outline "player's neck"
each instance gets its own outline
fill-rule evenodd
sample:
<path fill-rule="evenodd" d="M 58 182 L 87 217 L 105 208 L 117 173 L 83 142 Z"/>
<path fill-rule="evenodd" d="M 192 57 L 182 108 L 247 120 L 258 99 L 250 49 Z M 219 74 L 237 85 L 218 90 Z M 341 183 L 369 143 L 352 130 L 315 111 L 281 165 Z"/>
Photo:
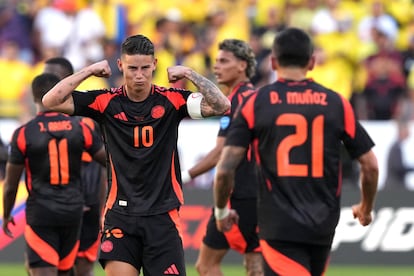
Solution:
<path fill-rule="evenodd" d="M 50 110 L 46 108 L 43 104 L 39 103 L 35 103 L 36 111 L 36 113 L 42 113 L 47 111 L 51 111 Z"/>
<path fill-rule="evenodd" d="M 145 100 L 149 95 L 151 91 L 151 83 L 148 87 L 146 86 L 141 89 L 137 89 L 127 88 L 129 87 L 125 85 L 124 88 L 127 95 L 130 100 L 136 102 L 141 102 Z"/>
<path fill-rule="evenodd" d="M 246 76 L 242 76 L 244 77 L 241 77 L 235 80 L 227 85 L 226 85 L 228 89 L 228 93 L 231 93 L 234 89 L 234 88 L 238 86 L 242 83 L 249 83 L 250 81 Z"/>
<path fill-rule="evenodd" d="M 285 67 L 281 68 L 278 68 L 277 71 L 277 77 L 279 78 L 296 81 L 300 81 L 306 79 L 306 75 L 307 71 L 305 68 L 291 67 Z"/>

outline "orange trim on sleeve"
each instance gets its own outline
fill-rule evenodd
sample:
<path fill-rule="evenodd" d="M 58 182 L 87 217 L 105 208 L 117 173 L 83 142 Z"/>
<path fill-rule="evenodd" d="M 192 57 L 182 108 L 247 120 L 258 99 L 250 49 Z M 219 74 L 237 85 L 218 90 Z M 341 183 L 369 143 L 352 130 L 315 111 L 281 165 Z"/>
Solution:
<path fill-rule="evenodd" d="M 46 242 L 39 237 L 32 229 L 29 225 L 26 225 L 24 234 L 25 238 L 26 241 L 29 247 L 39 255 L 42 259 L 43 260 L 51 264 L 52 265 L 57 267 L 59 262 L 59 256 L 55 249 Z"/>
<path fill-rule="evenodd" d="M 255 116 L 254 109 L 254 104 L 258 93 L 256 93 L 247 99 L 246 103 L 243 107 L 241 111 L 241 113 L 245 119 L 248 125 L 249 129 L 252 129 L 254 125 Z"/>
<path fill-rule="evenodd" d="M 58 269 L 63 271 L 71 269 L 74 266 L 76 258 L 80 243 L 79 239 L 74 246 L 69 254 L 61 260 L 59 262 Z"/>
<path fill-rule="evenodd" d="M 95 124 L 93 120 L 91 118 L 87 117 L 83 117 L 82 116 L 81 121 L 84 123 L 93 130 L 95 129 Z"/>
<path fill-rule="evenodd" d="M 84 139 L 84 144 L 85 148 L 90 148 L 92 144 L 93 140 L 93 138 L 91 130 L 86 124 L 82 123 L 81 122 L 82 131 L 83 135 L 85 140 Z"/>
<path fill-rule="evenodd" d="M 260 239 L 260 245 L 262 249 L 262 254 L 267 264 L 271 269 L 274 272 L 278 275 L 285 275 L 306 276 L 311 276 L 310 272 L 303 266 L 295 261 L 289 258 L 270 246 L 266 241 Z"/>
<path fill-rule="evenodd" d="M 356 126 L 355 115 L 352 107 L 348 100 L 346 100 L 342 95 L 341 98 L 344 110 L 344 127 L 346 132 L 351 138 L 355 138 L 356 128 Z"/>
<path fill-rule="evenodd" d="M 86 117 L 82 117 L 81 120 L 81 122 L 85 124 L 93 131 L 95 130 L 95 125 L 94 121 L 90 118 Z M 82 161 L 85 162 L 90 162 L 92 161 L 92 157 L 91 156 L 88 152 L 84 151 L 82 154 Z"/>
<path fill-rule="evenodd" d="M 22 153 L 24 155 L 26 155 L 26 145 L 25 130 L 26 127 L 22 127 L 19 132 L 17 136 L 17 145 L 19 149 Z"/>
<path fill-rule="evenodd" d="M 112 94 L 108 92 L 109 93 L 102 94 L 96 97 L 94 102 L 92 102 L 89 106 L 89 107 L 102 113 L 105 110 L 109 103 L 117 94 Z"/>

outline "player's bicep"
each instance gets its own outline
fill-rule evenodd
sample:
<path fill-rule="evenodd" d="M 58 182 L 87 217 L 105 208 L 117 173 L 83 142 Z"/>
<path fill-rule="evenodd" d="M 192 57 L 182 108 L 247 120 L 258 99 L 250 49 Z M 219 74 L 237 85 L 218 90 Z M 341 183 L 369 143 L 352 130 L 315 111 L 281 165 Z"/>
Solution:
<path fill-rule="evenodd" d="M 75 114 L 74 113 L 74 103 L 72 95 L 70 94 L 65 97 L 63 102 L 62 103 L 51 106 L 50 109 L 56 111 L 71 115 Z"/>

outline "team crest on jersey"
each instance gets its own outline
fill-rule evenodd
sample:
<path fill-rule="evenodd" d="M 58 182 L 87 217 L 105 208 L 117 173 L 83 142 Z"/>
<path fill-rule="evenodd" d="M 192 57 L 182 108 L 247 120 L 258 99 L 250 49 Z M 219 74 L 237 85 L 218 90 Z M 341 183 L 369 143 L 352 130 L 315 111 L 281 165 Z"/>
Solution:
<path fill-rule="evenodd" d="M 163 106 L 157 105 L 152 108 L 151 113 L 152 118 L 157 119 L 163 117 L 165 113 L 165 110 Z"/>
<path fill-rule="evenodd" d="M 230 123 L 230 117 L 228 116 L 223 116 L 220 120 L 220 128 L 223 129 L 227 129 L 229 127 Z"/>
<path fill-rule="evenodd" d="M 105 240 L 101 245 L 101 249 L 102 251 L 107 253 L 112 251 L 113 249 L 113 243 L 109 240 Z"/>

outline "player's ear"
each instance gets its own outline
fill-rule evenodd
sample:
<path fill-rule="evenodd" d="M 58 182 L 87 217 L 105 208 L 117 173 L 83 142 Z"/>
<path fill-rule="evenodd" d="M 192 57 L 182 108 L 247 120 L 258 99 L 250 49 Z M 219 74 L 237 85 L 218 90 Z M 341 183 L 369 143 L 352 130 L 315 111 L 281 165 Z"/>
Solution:
<path fill-rule="evenodd" d="M 276 58 L 272 55 L 271 58 L 271 67 L 273 70 L 277 70 L 278 66 L 278 63 Z"/>
<path fill-rule="evenodd" d="M 316 62 L 316 58 L 315 55 L 312 55 L 308 63 L 308 67 L 307 65 L 309 71 L 313 70 L 314 67 Z"/>
<path fill-rule="evenodd" d="M 117 59 L 117 66 L 120 72 L 122 73 L 123 71 L 122 67 L 122 63 L 121 59 Z"/>

